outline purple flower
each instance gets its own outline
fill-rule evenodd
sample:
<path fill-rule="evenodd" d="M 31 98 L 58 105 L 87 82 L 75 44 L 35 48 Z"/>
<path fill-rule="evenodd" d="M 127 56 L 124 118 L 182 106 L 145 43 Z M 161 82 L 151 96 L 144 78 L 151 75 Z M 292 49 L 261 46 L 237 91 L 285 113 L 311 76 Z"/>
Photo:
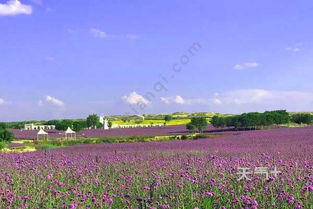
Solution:
<path fill-rule="evenodd" d="M 212 192 L 205 191 L 204 194 L 210 197 L 214 196 L 214 193 Z"/>
<path fill-rule="evenodd" d="M 150 187 L 149 186 L 145 186 L 144 185 L 143 190 L 150 190 Z"/>
<path fill-rule="evenodd" d="M 113 203 L 113 199 L 112 198 L 108 198 L 106 201 L 107 204 L 112 204 Z"/>
<path fill-rule="evenodd" d="M 180 182 L 178 182 L 177 181 L 176 186 L 181 188 L 184 187 L 184 183 Z"/>
<path fill-rule="evenodd" d="M 163 204 L 162 207 L 162 209 L 169 209 L 170 208 L 169 204 Z"/>

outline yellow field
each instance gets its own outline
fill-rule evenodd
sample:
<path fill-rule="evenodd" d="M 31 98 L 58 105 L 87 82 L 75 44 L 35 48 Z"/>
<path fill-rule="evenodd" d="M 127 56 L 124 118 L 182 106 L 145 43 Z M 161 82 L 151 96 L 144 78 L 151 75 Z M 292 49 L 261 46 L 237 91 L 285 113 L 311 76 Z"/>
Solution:
<path fill-rule="evenodd" d="M 155 124 L 164 124 L 165 122 L 165 120 L 148 120 L 140 121 L 139 123 L 134 120 L 130 120 L 129 122 L 125 122 L 121 120 L 117 120 L 112 122 L 114 124 L 123 125 L 127 125 L 144 124 L 148 124 L 146 125 Z M 190 119 L 175 119 L 165 123 L 168 125 L 185 125 L 190 122 Z"/>

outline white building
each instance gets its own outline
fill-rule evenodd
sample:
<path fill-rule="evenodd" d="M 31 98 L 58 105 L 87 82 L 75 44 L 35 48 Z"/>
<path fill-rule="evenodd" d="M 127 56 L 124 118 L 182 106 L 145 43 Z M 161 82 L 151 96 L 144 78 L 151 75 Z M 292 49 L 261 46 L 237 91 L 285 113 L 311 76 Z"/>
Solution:
<path fill-rule="evenodd" d="M 55 125 L 41 125 L 29 124 L 25 124 L 24 127 L 25 130 L 48 130 L 55 129 Z"/>
<path fill-rule="evenodd" d="M 109 128 L 109 122 L 106 118 L 105 120 L 105 116 L 101 116 L 100 119 L 99 123 L 100 122 L 102 125 L 103 123 L 103 129 L 108 130 Z"/>

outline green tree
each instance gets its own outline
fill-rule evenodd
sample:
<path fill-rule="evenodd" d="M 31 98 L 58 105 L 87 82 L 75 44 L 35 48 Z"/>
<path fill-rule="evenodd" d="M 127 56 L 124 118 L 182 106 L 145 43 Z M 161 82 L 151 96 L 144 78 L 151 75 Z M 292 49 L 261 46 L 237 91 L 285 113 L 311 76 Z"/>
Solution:
<path fill-rule="evenodd" d="M 186 128 L 191 131 L 195 130 L 196 128 L 193 124 L 189 123 L 186 125 Z"/>
<path fill-rule="evenodd" d="M 230 118 L 226 117 L 213 116 L 211 122 L 212 125 L 217 128 L 222 127 L 228 126 L 227 125 L 227 124 L 229 125 L 230 120 L 231 122 Z"/>
<path fill-rule="evenodd" d="M 196 128 L 194 129 L 198 129 L 199 132 L 202 132 L 208 125 L 208 123 L 205 117 L 194 117 L 196 118 L 192 118 L 190 123 L 188 124 L 193 126 Z"/>
<path fill-rule="evenodd" d="M 313 122 L 313 115 L 306 113 L 298 113 L 293 115 L 292 114 L 291 121 L 298 124 L 312 124 Z"/>
<path fill-rule="evenodd" d="M 57 130 L 63 130 L 63 131 L 67 130 L 68 127 L 73 128 L 73 122 L 74 124 L 73 120 L 72 120 L 64 119 L 66 120 L 58 121 L 56 125 L 55 125 Z"/>
<path fill-rule="evenodd" d="M 73 130 L 77 132 L 78 132 L 84 129 L 85 128 L 87 128 L 87 124 L 85 120 L 83 121 L 77 121 L 73 122 Z"/>
<path fill-rule="evenodd" d="M 172 115 L 165 115 L 164 120 L 167 122 L 171 121 L 173 119 Z"/>
<path fill-rule="evenodd" d="M 0 122 L 0 130 L 3 130 L 7 128 L 7 124 L 2 122 Z"/>
<path fill-rule="evenodd" d="M 13 138 L 13 134 L 9 131 L 5 129 L 1 129 L 0 132 L 0 141 L 8 142 L 12 140 Z"/>
<path fill-rule="evenodd" d="M 113 123 L 111 122 L 113 121 L 108 121 L 108 127 L 111 128 L 112 128 Z"/>
<path fill-rule="evenodd" d="M 86 121 L 87 123 L 88 128 L 92 128 L 96 129 L 100 122 L 100 121 L 99 117 L 95 114 L 90 115 L 88 116 Z"/>

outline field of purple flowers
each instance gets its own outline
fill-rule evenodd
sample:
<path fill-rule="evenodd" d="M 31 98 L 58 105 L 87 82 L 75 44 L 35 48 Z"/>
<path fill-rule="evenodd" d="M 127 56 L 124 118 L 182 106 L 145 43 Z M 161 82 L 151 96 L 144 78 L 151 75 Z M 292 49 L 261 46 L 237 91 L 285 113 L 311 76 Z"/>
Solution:
<path fill-rule="evenodd" d="M 191 209 L 198 208 L 204 209 L 221 208 L 313 208 L 313 126 L 304 128 L 286 128 L 271 130 L 239 132 L 231 135 L 225 135 L 220 138 L 186 141 L 86 145 L 78 145 L 59 149 L 20 154 L 0 154 L 0 208 L 148 208 L 152 209 L 181 208 Z M 266 180 L 265 175 L 253 174 L 248 174 L 249 180 L 238 181 L 238 167 L 250 168 L 252 172 L 255 167 L 267 167 L 270 171 L 276 167 L 281 173 L 276 177 L 270 173 Z"/>
<path fill-rule="evenodd" d="M 82 137 L 93 138 L 113 137 L 146 136 L 167 135 L 184 134 L 188 133 L 185 125 L 173 125 L 171 126 L 154 127 L 138 128 L 120 128 L 107 130 L 101 129 L 97 129 L 83 130 L 77 133 L 77 137 L 84 138 Z M 38 130 L 20 130 L 14 129 L 10 131 L 13 133 L 15 139 L 36 139 L 37 137 Z M 45 130 L 49 134 L 49 138 L 60 138 L 64 137 L 64 132 L 56 130 Z M 206 130 L 207 131 L 223 130 L 221 129 L 217 129 L 209 125 Z"/>

